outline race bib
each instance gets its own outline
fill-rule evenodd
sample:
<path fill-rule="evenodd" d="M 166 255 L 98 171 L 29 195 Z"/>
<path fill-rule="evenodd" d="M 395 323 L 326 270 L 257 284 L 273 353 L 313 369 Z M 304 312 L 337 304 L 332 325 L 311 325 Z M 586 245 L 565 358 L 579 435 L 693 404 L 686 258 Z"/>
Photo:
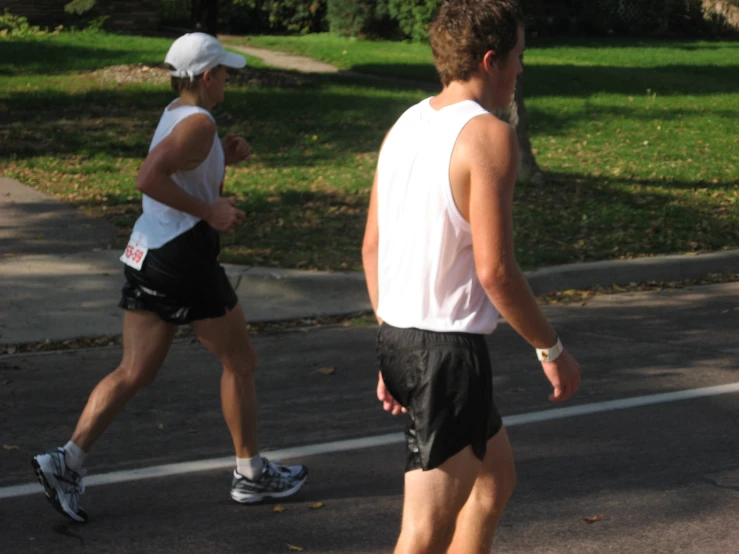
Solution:
<path fill-rule="evenodd" d="M 148 251 L 147 247 L 143 246 L 141 236 L 137 234 L 133 234 L 120 259 L 125 264 L 137 270 L 141 269 L 144 260 Z"/>

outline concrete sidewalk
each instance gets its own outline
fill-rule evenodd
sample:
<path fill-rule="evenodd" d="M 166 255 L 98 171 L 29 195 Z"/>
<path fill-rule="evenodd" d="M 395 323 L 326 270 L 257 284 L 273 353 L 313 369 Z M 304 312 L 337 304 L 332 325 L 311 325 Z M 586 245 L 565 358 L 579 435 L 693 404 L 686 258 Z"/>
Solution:
<path fill-rule="evenodd" d="M 121 311 L 117 306 L 122 282 L 122 264 L 118 260 L 121 252 L 108 248 L 116 231 L 106 222 L 88 217 L 73 209 L 13 180 L 0 178 L 0 318 L 0 343 L 14 344 L 119 334 L 121 330 Z M 232 265 L 226 264 L 226 269 L 238 295 L 247 320 L 252 323 L 361 313 L 371 310 L 362 273 L 333 273 Z M 676 280 L 698 278 L 711 273 L 739 272 L 739 250 L 712 254 L 657 257 L 567 265 L 545 268 L 526 274 L 535 293 L 645 281 Z"/>
<path fill-rule="evenodd" d="M 221 40 L 225 40 L 228 48 L 259 59 L 269 66 L 285 70 L 296 71 L 307 74 L 327 74 L 350 79 L 395 86 L 413 89 L 438 92 L 440 88 L 440 82 L 423 81 L 386 76 L 382 76 L 348 70 L 342 70 L 333 65 L 307 57 L 255 47 L 232 44 L 228 44 L 228 39 L 241 37 L 218 36 Z"/>

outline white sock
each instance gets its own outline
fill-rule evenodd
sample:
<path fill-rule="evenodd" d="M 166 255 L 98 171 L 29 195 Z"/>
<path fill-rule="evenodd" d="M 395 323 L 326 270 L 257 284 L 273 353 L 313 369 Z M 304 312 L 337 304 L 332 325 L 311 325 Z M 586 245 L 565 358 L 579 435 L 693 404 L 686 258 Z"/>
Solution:
<path fill-rule="evenodd" d="M 236 462 L 237 472 L 248 479 L 254 481 L 261 475 L 263 467 L 263 460 L 260 454 L 249 458 L 236 458 Z"/>
<path fill-rule="evenodd" d="M 65 453 L 65 462 L 68 468 L 77 473 L 81 470 L 87 455 L 82 449 L 70 440 L 64 447 Z"/>

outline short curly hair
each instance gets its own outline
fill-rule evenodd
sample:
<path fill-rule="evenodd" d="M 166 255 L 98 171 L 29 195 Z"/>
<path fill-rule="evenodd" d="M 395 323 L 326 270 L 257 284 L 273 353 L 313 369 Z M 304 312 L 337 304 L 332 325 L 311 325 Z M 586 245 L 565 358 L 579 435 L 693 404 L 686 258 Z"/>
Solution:
<path fill-rule="evenodd" d="M 172 89 L 179 94 L 185 91 L 193 92 L 198 90 L 204 73 L 194 76 L 192 80 L 188 77 L 183 77 L 185 78 L 171 76 L 170 83 Z M 211 69 L 212 71 L 216 71 L 224 66 L 219 64 Z M 175 68 L 169 64 L 165 64 L 165 67 L 170 70 L 174 70 Z"/>
<path fill-rule="evenodd" d="M 524 17 L 518 1 L 514 0 L 446 0 L 440 7 L 430 29 L 430 41 L 436 67 L 443 85 L 446 86 L 454 80 L 468 81 L 477 70 L 480 62 L 487 51 L 494 50 L 496 60 L 504 60 L 517 44 L 519 27 L 524 25 Z"/>

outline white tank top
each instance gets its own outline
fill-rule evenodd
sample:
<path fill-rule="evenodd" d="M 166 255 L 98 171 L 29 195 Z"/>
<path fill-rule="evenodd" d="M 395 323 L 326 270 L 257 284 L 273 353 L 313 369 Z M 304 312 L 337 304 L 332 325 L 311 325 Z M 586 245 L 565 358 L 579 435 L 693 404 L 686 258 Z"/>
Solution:
<path fill-rule="evenodd" d="M 132 237 L 137 237 L 141 245 L 147 248 L 158 248 L 195 226 L 201 219 L 166 205 L 144 194 L 142 202 L 143 212 L 134 225 Z M 172 180 L 187 193 L 209 203 L 213 203 L 218 199 L 225 172 L 225 157 L 219 137 L 214 133 L 211 149 L 205 160 L 195 169 L 177 172 L 171 175 Z M 189 116 L 200 113 L 205 114 L 214 121 L 213 117 L 207 110 L 194 106 L 183 106 L 169 110 L 175 99 L 164 111 L 152 140 L 149 151 L 170 134 L 176 125 Z"/>
<path fill-rule="evenodd" d="M 439 332 L 491 333 L 497 326 L 498 312 L 488 298 L 477 277 L 474 262 L 470 224 L 461 215 L 454 202 L 449 175 L 451 157 L 458 135 L 472 118 L 489 113 L 473 101 L 462 101 L 437 111 L 431 107 L 429 98 L 412 107 L 403 114 L 389 133 L 379 155 L 377 184 L 379 236 L 378 281 L 379 297 L 378 316 L 392 326 L 403 328 L 416 328 Z"/>

